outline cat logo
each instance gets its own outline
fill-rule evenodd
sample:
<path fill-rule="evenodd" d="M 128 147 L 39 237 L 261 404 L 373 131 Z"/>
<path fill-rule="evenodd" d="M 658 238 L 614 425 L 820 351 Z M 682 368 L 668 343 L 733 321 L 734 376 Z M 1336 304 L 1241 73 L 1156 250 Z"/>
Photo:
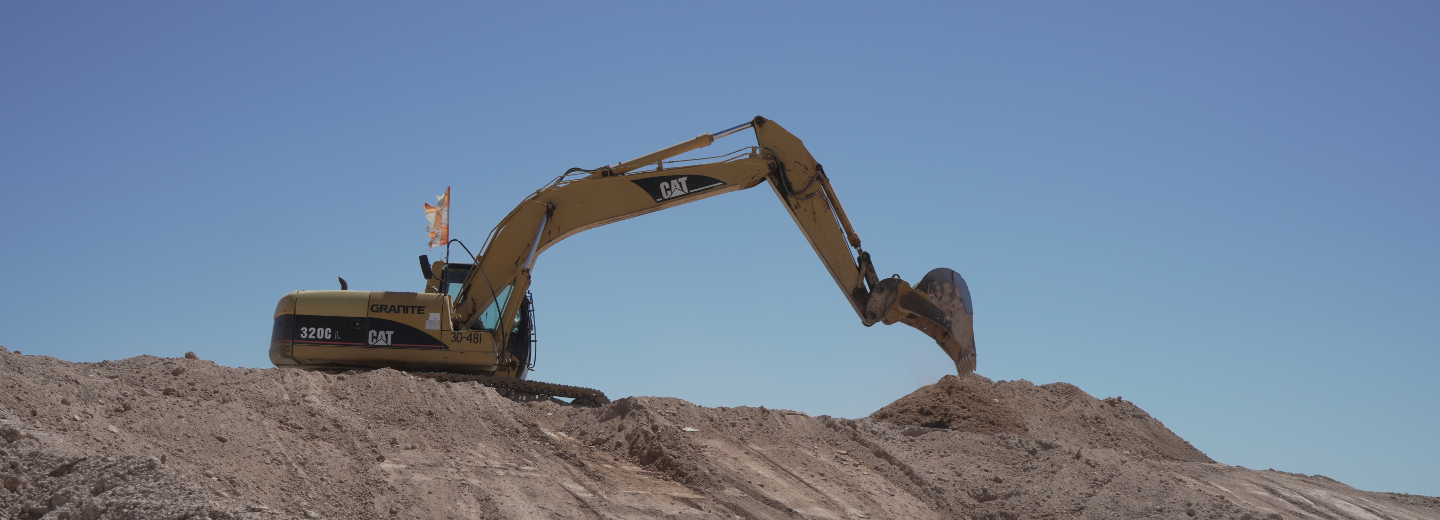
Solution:
<path fill-rule="evenodd" d="M 726 185 L 723 181 L 708 176 L 692 175 L 685 176 L 665 175 L 631 181 L 643 189 L 657 202 L 662 202 L 682 196 Z"/>
<path fill-rule="evenodd" d="M 391 346 L 394 331 L 385 331 L 369 330 L 368 344 L 372 346 Z"/>
<path fill-rule="evenodd" d="M 663 199 L 669 199 L 681 195 L 690 193 L 686 186 L 687 177 L 680 177 L 668 182 L 662 182 L 658 185 Z"/>

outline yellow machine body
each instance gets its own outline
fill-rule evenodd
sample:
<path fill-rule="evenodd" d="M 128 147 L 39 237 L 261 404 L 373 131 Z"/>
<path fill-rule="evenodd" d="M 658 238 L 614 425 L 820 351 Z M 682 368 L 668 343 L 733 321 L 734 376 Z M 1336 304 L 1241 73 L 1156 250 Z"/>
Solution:
<path fill-rule="evenodd" d="M 283 297 L 276 307 L 270 352 L 271 361 L 278 367 L 331 370 L 364 369 L 385 367 L 418 372 L 452 372 L 517 377 L 523 370 L 518 359 L 503 349 L 496 348 L 495 336 L 484 330 L 453 330 L 451 325 L 450 296 L 444 294 L 376 291 L 294 291 Z M 509 366 L 498 366 L 508 360 Z"/>
<path fill-rule="evenodd" d="M 427 280 L 425 292 L 333 291 L 297 291 L 286 295 L 276 308 L 270 355 L 276 366 L 307 369 L 390 368 L 523 379 L 533 360 L 533 318 L 528 290 L 537 256 L 560 240 L 589 229 L 768 182 L 865 326 L 901 322 L 932 336 L 963 375 L 975 368 L 972 308 L 968 287 L 958 273 L 944 268 L 934 269 L 914 286 L 896 277 L 879 279 L 827 176 L 799 139 L 774 122 L 758 117 L 750 122 L 716 133 L 706 134 L 630 161 L 588 170 L 574 168 L 528 197 L 496 226 L 472 263 L 429 262 L 421 256 L 422 273 Z M 695 160 L 666 161 L 745 129 L 754 129 L 757 144 L 694 165 Z"/>

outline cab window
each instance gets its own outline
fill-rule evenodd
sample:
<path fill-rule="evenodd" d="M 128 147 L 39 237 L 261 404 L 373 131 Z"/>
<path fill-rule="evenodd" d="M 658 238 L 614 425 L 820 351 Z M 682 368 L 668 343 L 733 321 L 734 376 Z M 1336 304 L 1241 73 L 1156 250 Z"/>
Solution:
<path fill-rule="evenodd" d="M 472 264 L 449 263 L 445 265 L 443 272 L 444 276 L 442 280 L 442 292 L 450 296 L 453 300 L 458 299 L 460 291 L 473 266 Z"/>
<path fill-rule="evenodd" d="M 507 286 L 498 292 L 495 301 L 491 303 L 479 317 L 479 328 L 486 330 L 495 330 L 499 319 L 508 302 L 511 292 L 513 286 Z"/>

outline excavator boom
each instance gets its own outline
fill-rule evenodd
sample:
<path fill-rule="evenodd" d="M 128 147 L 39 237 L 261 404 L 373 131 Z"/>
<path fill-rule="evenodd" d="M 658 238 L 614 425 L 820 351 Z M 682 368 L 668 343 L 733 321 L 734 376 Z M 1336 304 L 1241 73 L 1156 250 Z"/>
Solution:
<path fill-rule="evenodd" d="M 861 239 L 850 222 L 823 168 L 809 153 L 800 140 L 779 125 L 757 117 L 754 122 L 757 138 L 762 148 L 775 154 L 781 169 L 769 179 L 773 188 L 865 325 L 870 326 L 878 321 L 888 325 L 899 321 L 916 328 L 932 337 L 953 361 L 959 374 L 973 372 L 976 363 L 973 329 L 973 310 L 967 285 L 959 274 L 947 268 L 937 268 L 926 274 L 913 289 L 897 277 L 879 281 L 869 254 L 861 248 Z"/>

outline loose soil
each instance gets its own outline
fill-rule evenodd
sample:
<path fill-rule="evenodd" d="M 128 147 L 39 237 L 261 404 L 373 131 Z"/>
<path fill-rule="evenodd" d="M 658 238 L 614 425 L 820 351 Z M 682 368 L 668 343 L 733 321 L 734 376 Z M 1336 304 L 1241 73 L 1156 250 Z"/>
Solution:
<path fill-rule="evenodd" d="M 1031 518 L 1440 519 L 1440 498 L 1361 491 L 1324 477 L 1217 464 L 1136 406 L 1119 398 L 1095 399 L 1072 385 L 948 376 L 864 418 L 845 419 L 763 408 L 705 408 L 675 398 L 629 397 L 603 407 L 579 407 L 544 398 L 508 398 L 474 383 L 442 383 L 391 370 L 336 375 L 277 369 L 236 369 L 193 358 L 140 357 L 97 363 L 76 363 L 0 351 L 0 518 L 95 519 L 216 518 L 933 518 L 1008 519 Z"/>

